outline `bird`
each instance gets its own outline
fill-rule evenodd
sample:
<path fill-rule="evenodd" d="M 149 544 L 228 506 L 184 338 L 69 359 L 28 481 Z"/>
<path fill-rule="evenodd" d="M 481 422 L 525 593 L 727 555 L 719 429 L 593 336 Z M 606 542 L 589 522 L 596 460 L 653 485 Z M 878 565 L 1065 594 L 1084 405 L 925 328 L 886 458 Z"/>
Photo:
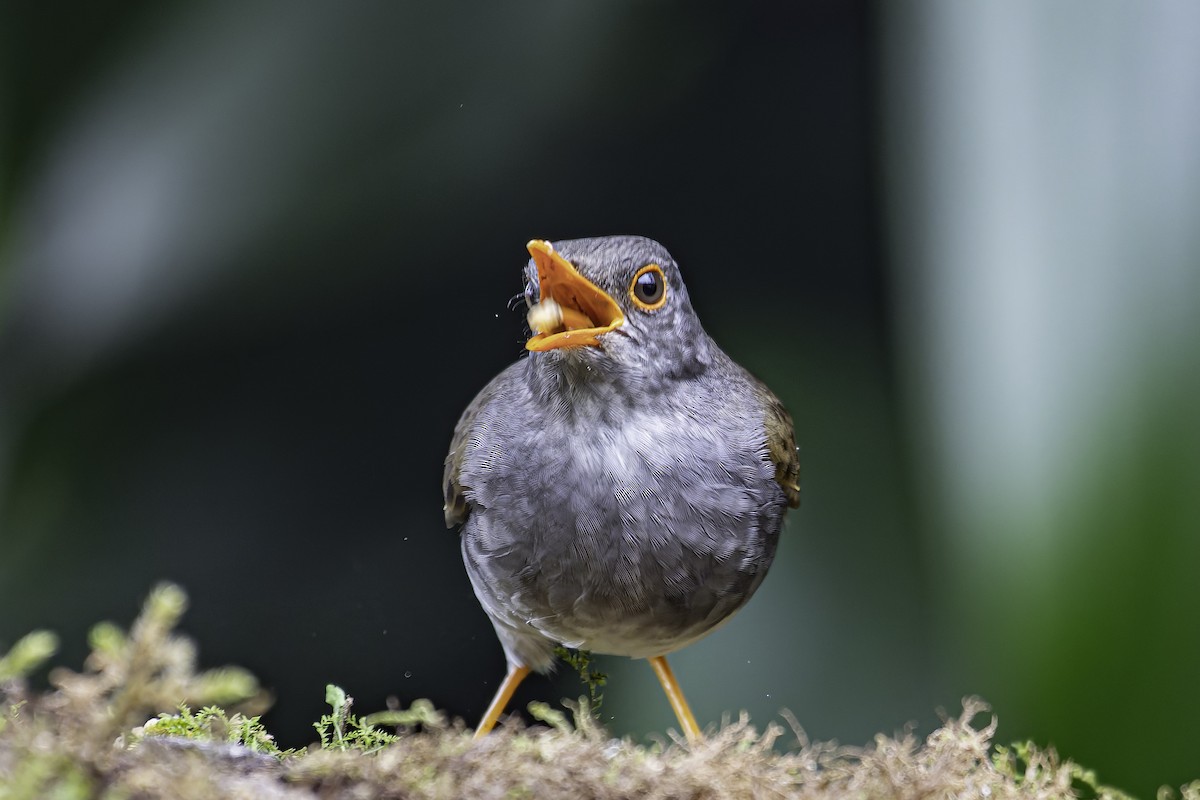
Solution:
<path fill-rule="evenodd" d="M 701 740 L 702 732 L 665 657 L 707 635 L 745 605 L 762 582 L 772 562 L 787 510 L 799 506 L 799 459 L 791 415 L 768 387 L 724 353 L 704 330 L 688 296 L 678 264 L 661 244 L 646 237 L 621 235 L 558 241 L 531 240 L 523 276 L 530 329 L 525 356 L 504 369 L 468 404 L 454 430 L 443 476 L 445 525 L 459 528 L 463 562 L 477 598 L 493 625 L 506 657 L 507 672 L 475 731 L 476 739 L 493 729 L 519 684 L 532 672 L 547 673 L 554 669 L 557 646 L 648 660 L 688 741 Z"/>

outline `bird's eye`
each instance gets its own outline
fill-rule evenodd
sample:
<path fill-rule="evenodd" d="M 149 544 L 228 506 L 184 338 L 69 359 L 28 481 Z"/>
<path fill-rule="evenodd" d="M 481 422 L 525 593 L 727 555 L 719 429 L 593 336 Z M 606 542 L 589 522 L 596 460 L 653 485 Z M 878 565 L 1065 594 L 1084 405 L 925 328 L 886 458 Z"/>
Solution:
<path fill-rule="evenodd" d="M 657 264 L 649 264 L 638 270 L 631 283 L 630 294 L 636 305 L 643 310 L 650 311 L 658 309 L 666 302 L 666 279 L 662 270 Z"/>

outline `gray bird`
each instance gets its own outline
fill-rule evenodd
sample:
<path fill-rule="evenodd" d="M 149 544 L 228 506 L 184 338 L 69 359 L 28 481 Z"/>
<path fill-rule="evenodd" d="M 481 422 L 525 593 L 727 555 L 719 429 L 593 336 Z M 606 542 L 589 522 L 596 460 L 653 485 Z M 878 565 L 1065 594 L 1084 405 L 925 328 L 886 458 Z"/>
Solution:
<path fill-rule="evenodd" d="M 467 407 L 455 429 L 444 472 L 446 526 L 461 525 L 461 551 L 475 593 L 494 626 L 507 659 L 508 673 L 477 729 L 477 738 L 489 731 L 530 669 L 545 673 L 553 669 L 555 645 L 650 660 L 687 737 L 698 738 L 701 732 L 664 657 L 708 634 L 747 602 L 771 566 L 787 508 L 799 505 L 798 460 L 791 417 L 771 391 L 726 355 L 704 331 L 690 302 L 677 264 L 662 245 L 644 237 L 615 236 L 554 242 L 531 240 L 525 278 L 532 334 L 526 345 L 531 354 L 498 374 Z"/>

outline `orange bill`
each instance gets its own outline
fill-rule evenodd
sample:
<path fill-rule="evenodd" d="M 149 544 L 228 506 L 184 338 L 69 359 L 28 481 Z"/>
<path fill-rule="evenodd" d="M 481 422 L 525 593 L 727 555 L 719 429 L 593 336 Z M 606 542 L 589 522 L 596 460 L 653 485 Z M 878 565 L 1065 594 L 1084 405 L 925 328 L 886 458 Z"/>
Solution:
<path fill-rule="evenodd" d="M 529 351 L 545 351 L 560 348 L 600 346 L 598 337 L 619 327 L 626 319 L 611 296 L 582 276 L 571 263 L 556 252 L 549 241 L 533 240 L 526 245 L 537 267 L 541 302 L 530 311 L 530 319 L 534 332 L 525 345 Z"/>

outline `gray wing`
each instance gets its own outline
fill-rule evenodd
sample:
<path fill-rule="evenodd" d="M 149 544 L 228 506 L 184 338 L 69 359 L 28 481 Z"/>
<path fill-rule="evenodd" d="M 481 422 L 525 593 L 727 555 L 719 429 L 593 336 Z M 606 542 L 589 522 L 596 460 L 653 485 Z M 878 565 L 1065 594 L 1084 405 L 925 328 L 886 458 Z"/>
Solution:
<path fill-rule="evenodd" d="M 466 408 L 455 427 L 449 451 L 445 460 L 443 477 L 444 513 L 447 529 L 463 524 L 469 516 L 471 505 L 467 499 L 460 478 L 463 462 L 471 446 L 471 439 L 478 416 L 512 380 L 514 364 L 495 377 L 489 384 L 485 386 Z"/>
<path fill-rule="evenodd" d="M 795 441 L 793 421 L 789 413 L 780 401 L 765 384 L 754 378 L 754 384 L 765 411 L 764 425 L 767 433 L 768 453 L 775 466 L 775 480 L 783 488 L 789 507 L 798 508 L 800 499 L 799 478 L 800 465 L 798 452 Z"/>

